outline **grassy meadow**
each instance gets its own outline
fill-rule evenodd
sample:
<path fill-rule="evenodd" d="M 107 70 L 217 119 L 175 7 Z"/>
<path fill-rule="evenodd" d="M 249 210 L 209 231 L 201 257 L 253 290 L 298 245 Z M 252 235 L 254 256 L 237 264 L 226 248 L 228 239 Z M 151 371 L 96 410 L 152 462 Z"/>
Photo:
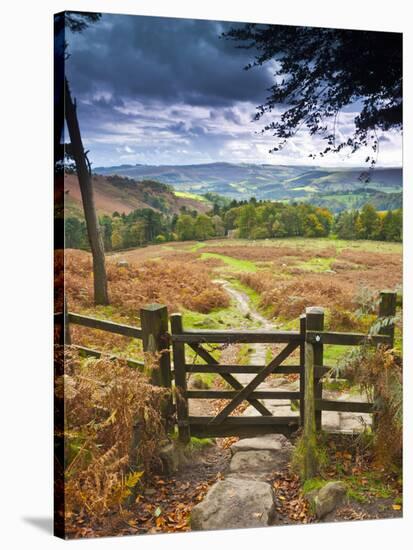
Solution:
<path fill-rule="evenodd" d="M 90 253 L 77 250 L 66 250 L 66 280 L 69 310 L 119 322 L 139 325 L 139 308 L 146 304 L 155 302 L 167 304 L 169 312 L 183 312 L 185 328 L 259 328 L 263 323 L 250 313 L 254 311 L 277 328 L 297 329 L 299 315 L 309 306 L 321 306 L 325 308 L 327 329 L 348 331 L 367 331 L 374 319 L 374 305 L 380 290 L 391 289 L 401 290 L 402 272 L 402 245 L 398 243 L 338 240 L 329 238 L 290 238 L 265 240 L 217 239 L 200 242 L 190 241 L 159 244 L 106 255 L 111 306 L 93 306 L 93 285 Z M 142 353 L 139 342 L 119 336 L 72 326 L 73 342 L 141 359 Z M 336 361 L 343 349 L 328 346 L 326 350 L 326 360 Z M 240 295 L 250 311 L 239 306 Z M 120 260 L 126 260 L 128 265 L 122 268 L 117 265 Z"/>

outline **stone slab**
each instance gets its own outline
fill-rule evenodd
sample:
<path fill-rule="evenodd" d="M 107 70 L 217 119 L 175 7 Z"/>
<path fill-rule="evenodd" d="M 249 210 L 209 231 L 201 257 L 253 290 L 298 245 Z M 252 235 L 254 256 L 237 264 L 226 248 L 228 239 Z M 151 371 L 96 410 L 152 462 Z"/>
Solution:
<path fill-rule="evenodd" d="M 274 498 L 270 484 L 260 481 L 237 479 L 226 479 L 216 483 L 210 490 L 202 502 L 193 508 L 191 515 L 191 530 L 205 530 L 258 527 L 269 525 L 274 513 Z"/>

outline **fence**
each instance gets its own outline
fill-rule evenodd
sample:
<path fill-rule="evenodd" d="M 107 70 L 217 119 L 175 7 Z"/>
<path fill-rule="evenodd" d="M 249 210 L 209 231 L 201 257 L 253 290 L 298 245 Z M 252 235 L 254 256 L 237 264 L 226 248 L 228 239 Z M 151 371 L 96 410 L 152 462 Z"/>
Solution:
<path fill-rule="evenodd" d="M 169 349 L 168 320 L 168 314 L 166 306 L 155 304 L 148 305 L 140 310 L 141 328 L 112 322 L 74 313 L 68 312 L 65 301 L 63 312 L 55 314 L 55 324 L 58 333 L 57 342 L 62 345 L 71 345 L 70 323 L 111 333 L 142 340 L 145 361 L 139 361 L 129 358 L 125 359 L 128 365 L 148 374 L 153 384 L 170 388 L 172 384 L 172 373 Z M 83 354 L 100 358 L 103 352 L 78 345 L 72 345 Z M 154 357 L 156 357 L 156 368 L 153 368 Z"/>
<path fill-rule="evenodd" d="M 71 343 L 69 324 L 75 324 L 142 340 L 145 360 L 141 362 L 127 358 L 128 364 L 148 373 L 153 384 L 171 388 L 175 386 L 175 408 L 179 437 L 182 442 L 188 442 L 191 434 L 198 437 L 247 436 L 271 432 L 290 433 L 302 426 L 311 433 L 322 428 L 322 411 L 369 413 L 373 411 L 373 404 L 362 402 L 349 402 L 323 399 L 323 377 L 331 369 L 324 365 L 324 347 L 329 345 L 356 346 L 364 344 L 374 345 L 383 344 L 394 346 L 394 326 L 392 322 L 383 325 L 377 335 L 324 331 L 324 312 L 322 308 L 307 308 L 306 313 L 300 317 L 300 329 L 296 331 L 257 331 L 184 330 L 181 314 L 170 315 L 171 332 L 168 331 L 168 314 L 166 306 L 153 304 L 140 310 L 141 328 L 119 324 L 73 313 L 66 311 L 55 315 L 55 322 L 60 328 L 60 344 Z M 284 348 L 266 365 L 225 365 L 219 363 L 204 346 L 208 344 L 238 344 L 243 343 L 285 344 Z M 212 373 L 220 375 L 232 389 L 226 390 L 195 390 L 187 388 L 187 373 Z M 299 391 L 257 390 L 258 386 L 271 374 L 299 374 Z M 217 415 L 198 417 L 189 415 L 188 399 L 223 399 L 229 401 Z M 300 400 L 299 417 L 274 416 L 261 400 L 274 400 L 279 399 Z M 395 316 L 397 295 L 393 292 L 381 292 L 378 315 L 379 319 L 391 319 Z M 231 416 L 244 400 L 258 411 L 259 416 Z M 189 364 L 186 359 L 185 346 L 189 346 L 205 363 L 201 364 Z M 299 360 L 297 365 L 283 365 L 284 361 L 299 349 Z M 241 384 L 234 374 L 256 374 L 246 385 Z M 80 346 L 76 346 L 82 353 L 98 357 L 102 352 Z M 153 368 L 154 356 L 158 365 Z M 171 342 L 172 347 L 173 365 L 171 361 Z"/>

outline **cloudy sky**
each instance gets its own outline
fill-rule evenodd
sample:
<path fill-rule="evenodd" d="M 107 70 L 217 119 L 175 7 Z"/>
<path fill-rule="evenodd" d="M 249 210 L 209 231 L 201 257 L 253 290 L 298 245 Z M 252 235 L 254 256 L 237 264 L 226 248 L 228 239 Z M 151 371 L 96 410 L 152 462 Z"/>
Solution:
<path fill-rule="evenodd" d="M 90 150 L 89 156 L 94 166 L 108 166 L 116 164 L 188 164 L 224 161 L 284 164 L 309 164 L 329 166 L 346 166 L 363 165 L 366 153 L 332 155 L 313 161 L 307 155 L 322 149 L 324 142 L 309 135 L 305 129 L 300 131 L 281 152 L 270 154 L 268 150 L 278 144 L 275 137 L 260 132 L 266 121 L 252 121 L 257 105 L 262 104 L 273 81 L 272 63 L 246 71 L 242 69 L 253 57 L 254 51 L 237 49 L 233 42 L 220 38 L 220 34 L 232 26 L 224 22 L 117 15 L 103 15 L 100 21 L 79 34 L 66 33 L 70 57 L 67 63 L 67 73 L 73 94 L 77 99 L 80 124 L 85 147 Z M 395 132 L 380 136 L 379 165 L 401 165 L 401 137 Z M 337 140 L 352 133 L 356 106 L 340 113 L 336 126 Z"/>

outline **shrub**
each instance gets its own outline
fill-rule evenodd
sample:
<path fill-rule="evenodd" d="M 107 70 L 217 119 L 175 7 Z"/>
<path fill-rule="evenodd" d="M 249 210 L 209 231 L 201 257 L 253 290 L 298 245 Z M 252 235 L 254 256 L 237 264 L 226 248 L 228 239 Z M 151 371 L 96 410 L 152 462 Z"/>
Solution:
<path fill-rule="evenodd" d="M 367 394 L 370 401 L 374 402 L 374 408 L 375 428 L 373 436 L 374 453 L 377 464 L 383 467 L 387 467 L 401 459 L 402 453 L 402 399 L 403 392 L 402 383 L 402 363 L 401 356 L 393 349 L 389 349 L 384 346 L 379 346 L 375 348 L 365 346 L 351 351 L 338 367 L 338 372 L 352 383 L 360 385 L 361 391 Z"/>
<path fill-rule="evenodd" d="M 360 327 L 360 319 L 353 313 L 349 311 L 337 307 L 332 309 L 329 313 L 329 322 L 328 324 L 330 329 L 335 330 L 341 329 L 342 330 L 350 330 L 355 329 Z"/>
<path fill-rule="evenodd" d="M 124 361 L 105 358 L 95 358 L 81 359 L 74 348 L 57 348 L 55 395 L 57 405 L 64 414 L 64 433 L 57 435 L 64 438 L 64 461 L 63 470 L 65 482 L 65 516 L 69 523 L 73 516 L 84 515 L 98 517 L 109 510 L 119 508 L 145 473 L 151 472 L 157 463 L 157 453 L 159 442 L 165 439 L 164 424 L 159 411 L 168 390 L 150 385 L 144 375 L 127 366 Z M 138 426 L 138 447 L 135 426 Z"/>
<path fill-rule="evenodd" d="M 131 262 L 128 267 L 118 267 L 114 261 L 107 261 L 107 275 L 110 299 L 111 305 L 116 307 L 119 313 L 130 317 L 133 323 L 136 318 L 140 308 L 146 304 L 155 302 L 167 305 L 170 312 L 179 311 L 185 308 L 206 313 L 217 307 L 227 307 L 230 302 L 228 295 L 219 285 L 212 282 L 204 265 L 196 265 L 190 261 L 175 261 L 169 258 L 168 261 L 147 261 L 140 264 Z M 70 250 L 65 253 L 65 280 L 69 309 L 73 311 L 93 306 L 93 283 L 91 254 L 81 251 Z"/>

